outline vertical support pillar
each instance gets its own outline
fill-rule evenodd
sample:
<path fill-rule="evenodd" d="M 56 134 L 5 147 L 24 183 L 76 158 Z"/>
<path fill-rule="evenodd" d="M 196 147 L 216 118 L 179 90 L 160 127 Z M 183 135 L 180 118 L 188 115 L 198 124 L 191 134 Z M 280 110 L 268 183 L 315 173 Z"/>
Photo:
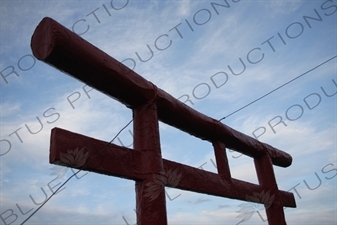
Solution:
<path fill-rule="evenodd" d="M 144 180 L 140 181 L 136 181 L 136 203 L 137 225 L 167 225 L 166 203 L 165 196 L 165 183 L 166 181 L 164 172 L 160 146 L 159 127 L 157 115 L 157 108 L 155 104 L 147 104 L 133 110 L 134 124 L 134 151 L 141 151 L 141 161 L 139 163 L 140 167 L 140 171 L 144 176 Z"/>
<path fill-rule="evenodd" d="M 254 162 L 256 170 L 259 183 L 262 186 L 266 193 L 270 190 L 270 198 L 264 200 L 269 204 L 265 204 L 265 208 L 269 225 L 286 225 L 284 213 L 282 200 L 278 189 L 271 159 L 267 152 L 263 156 L 254 159 Z"/>
<path fill-rule="evenodd" d="M 220 142 L 214 142 L 212 143 L 214 148 L 215 156 L 217 167 L 218 173 L 222 178 L 227 179 L 231 179 L 230 169 L 229 167 L 228 160 L 226 152 L 226 147 L 224 143 Z"/>

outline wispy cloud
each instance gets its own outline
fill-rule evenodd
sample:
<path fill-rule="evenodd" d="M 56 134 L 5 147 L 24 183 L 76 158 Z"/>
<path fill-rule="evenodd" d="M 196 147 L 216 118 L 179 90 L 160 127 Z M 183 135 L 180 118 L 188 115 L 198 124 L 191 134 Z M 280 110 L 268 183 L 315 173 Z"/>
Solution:
<path fill-rule="evenodd" d="M 14 114 L 19 112 L 20 110 L 20 103 L 16 103 L 2 102 L 0 105 L 0 111 L 1 109 L 0 116 L 2 118 L 3 118 L 14 115 Z"/>
<path fill-rule="evenodd" d="M 48 164 L 50 130 L 56 126 L 99 139 L 109 141 L 132 117 L 131 110 L 95 90 L 89 92 L 90 99 L 83 90 L 83 84 L 38 61 L 28 72 L 18 69 L 18 61 L 24 54 L 30 54 L 30 37 L 39 21 L 45 16 L 50 16 L 69 28 L 80 19 L 85 20 L 80 28 L 91 27 L 82 37 L 120 61 L 130 57 L 136 61 L 135 71 L 177 98 L 186 93 L 194 103 L 193 108 L 219 119 L 319 64 L 335 54 L 335 15 L 324 16 L 319 3 L 300 1 L 282 1 L 256 2 L 240 1 L 229 8 L 219 8 L 219 16 L 207 1 L 130 1 L 124 10 L 112 10 L 110 1 L 88 2 L 79 6 L 77 1 L 25 2 L 1 2 L 1 70 L 12 65 L 21 76 L 10 75 L 10 85 L 1 81 L 1 139 L 8 139 L 12 145 L 10 152 L 1 158 L 1 177 L 2 211 L 12 208 L 17 212 L 16 202 L 25 209 L 36 208 L 28 195 L 34 196 L 38 202 L 44 198 L 41 186 L 51 195 L 48 184 L 54 177 L 50 175 L 52 165 Z M 256 128 L 263 126 L 267 131 L 258 139 L 291 154 L 294 160 L 289 168 L 274 168 L 279 186 L 284 190 L 300 183 L 299 189 L 302 199 L 297 199 L 299 208 L 285 210 L 288 223 L 295 222 L 323 224 L 333 224 L 333 191 L 336 185 L 325 177 L 334 175 L 321 168 L 330 163 L 335 164 L 336 146 L 334 118 L 335 112 L 335 97 L 325 97 L 320 87 L 335 91 L 331 78 L 335 77 L 335 59 L 309 74 L 228 118 L 222 122 L 250 136 Z M 134 182 L 90 173 L 81 179 L 75 178 L 38 213 L 29 223 L 61 223 L 65 221 L 72 223 L 103 224 L 126 224 L 122 216 L 135 222 L 134 206 L 135 202 Z M 169 223 L 221 224 L 225 221 L 234 224 L 238 223 L 237 205 L 243 202 L 168 188 L 169 195 L 180 197 L 168 202 Z M 212 144 L 165 125 L 161 125 L 161 145 L 163 156 L 175 161 L 197 167 L 201 166 L 207 171 L 216 172 Z M 240 154 L 228 151 L 232 176 L 246 181 L 257 183 L 253 159 L 246 157 L 232 158 Z M 297 38 L 288 38 L 285 30 L 294 20 L 304 24 L 304 32 Z M 288 121 L 285 114 L 288 108 L 296 103 L 304 107 L 304 114 L 296 121 Z M 322 98 L 320 105 L 310 111 L 302 100 L 311 93 L 319 93 Z M 211 19 L 204 25 L 196 25 L 193 17 L 200 9 L 209 9 L 212 15 Z M 221 70 L 229 75 L 227 83 L 219 88 L 215 87 L 210 77 Z M 310 29 L 303 19 L 303 15 L 312 15 L 314 7 L 323 15 L 323 21 L 316 21 Z M 317 190 L 309 191 L 302 180 L 316 184 L 315 172 L 321 177 L 322 184 Z M 247 53 L 254 48 L 262 49 L 251 54 L 253 58 L 264 54 L 264 60 L 255 64 L 247 62 Z M 119 137 L 125 143 L 132 144 L 132 123 Z M 242 75 L 234 76 L 227 66 L 240 69 L 240 57 L 248 67 Z M 275 127 L 276 135 L 267 122 L 277 116 L 282 116 L 287 126 L 280 124 Z M 163 34 L 169 35 L 160 40 L 163 45 L 172 41 L 172 45 L 166 50 L 158 50 L 155 46 L 156 39 Z M 199 100 L 195 96 L 207 93 L 206 89 L 195 89 L 201 82 L 210 86 L 210 94 Z M 153 57 L 147 62 L 141 62 L 135 52 L 144 57 L 150 56 L 147 44 L 153 51 Z M 300 215 L 318 212 L 325 217 L 306 219 Z M 274 51 L 266 44 L 261 44 L 273 36 Z M 36 134 L 31 134 L 26 127 L 38 132 L 40 126 L 37 116 L 43 124 L 43 129 Z M 249 222 L 261 224 L 261 219 L 255 214 Z M 173 28 L 181 23 L 179 28 L 184 37 L 180 37 Z M 286 45 L 278 38 L 278 32 L 285 38 Z M 23 144 L 15 134 L 8 136 L 17 129 Z M 95 15 L 100 19 L 99 23 L 92 12 L 98 8 Z M 65 180 L 60 178 L 54 185 Z M 187 26 L 186 19 L 194 30 Z M 110 11 L 110 16 L 104 6 Z"/>

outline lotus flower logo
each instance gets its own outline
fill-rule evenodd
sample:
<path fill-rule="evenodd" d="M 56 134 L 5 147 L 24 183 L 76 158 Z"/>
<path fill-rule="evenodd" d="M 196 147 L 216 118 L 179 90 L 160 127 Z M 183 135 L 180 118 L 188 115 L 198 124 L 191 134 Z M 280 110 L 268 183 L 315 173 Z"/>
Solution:
<path fill-rule="evenodd" d="M 262 204 L 254 203 L 242 203 L 237 207 L 241 207 L 241 209 L 235 212 L 237 212 L 241 214 L 236 217 L 238 218 L 242 218 L 242 219 L 237 225 L 241 223 L 249 220 L 255 212 L 258 213 L 262 220 L 263 220 L 259 212 L 259 210 L 261 210 L 265 208 L 269 208 L 272 204 L 275 198 L 275 195 L 270 196 L 270 189 L 267 193 L 264 190 L 260 193 L 255 192 L 254 191 L 253 196 L 246 195 L 246 200 L 251 201 L 257 202 L 256 201 L 263 203 Z"/>
<path fill-rule="evenodd" d="M 161 192 L 162 186 L 163 188 L 166 184 L 167 185 L 171 187 L 176 187 L 181 179 L 182 175 L 183 174 L 178 174 L 178 172 L 177 170 L 173 171 L 169 169 L 167 173 L 161 173 L 160 175 L 156 174 L 153 175 L 153 182 L 150 182 L 146 184 L 147 188 L 145 190 L 145 197 L 148 197 L 150 202 L 151 201 L 155 200 L 158 197 Z"/>
<path fill-rule="evenodd" d="M 67 153 L 60 152 L 60 160 L 67 166 L 75 167 L 78 168 L 82 167 L 85 163 L 89 155 L 89 152 L 84 153 L 84 147 L 81 149 L 77 148 L 74 150 L 67 150 Z"/>
<path fill-rule="evenodd" d="M 67 152 L 66 153 L 60 152 L 60 159 L 62 163 L 64 166 L 80 168 L 85 164 L 89 156 L 89 152 L 87 152 L 85 154 L 84 148 L 80 148 L 82 149 L 77 148 L 74 150 L 67 150 Z M 65 167 L 54 166 L 51 170 L 55 171 L 50 174 L 51 175 L 57 175 L 56 179 L 62 178 L 65 175 L 69 168 Z"/>

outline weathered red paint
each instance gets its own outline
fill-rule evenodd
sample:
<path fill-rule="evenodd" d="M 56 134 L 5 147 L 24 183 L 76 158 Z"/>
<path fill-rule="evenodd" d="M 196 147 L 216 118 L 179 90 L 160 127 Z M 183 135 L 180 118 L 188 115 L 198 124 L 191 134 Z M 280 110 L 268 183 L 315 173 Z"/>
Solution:
<path fill-rule="evenodd" d="M 82 170 L 90 171 L 106 175 L 110 175 L 136 181 L 140 181 L 146 179 L 147 174 L 142 171 L 144 160 L 142 152 L 99 140 L 59 128 L 53 128 L 51 134 L 50 162 L 59 165 L 63 165 L 60 158 L 60 152 L 65 152 L 69 149 L 84 148 L 90 155 L 85 166 L 81 167 Z M 266 189 L 262 186 L 232 178 L 228 179 L 224 178 L 218 174 L 168 160 L 162 159 L 164 174 L 171 170 L 176 170 L 183 175 L 178 184 L 174 188 L 222 197 L 247 201 L 246 195 L 251 195 L 255 192 L 259 193 Z M 296 205 L 292 192 L 279 191 L 281 196 L 283 206 L 288 207 L 295 207 Z M 78 168 L 77 166 L 68 165 L 69 167 Z M 263 203 L 259 201 L 252 201 L 258 203 Z M 173 187 L 168 184 L 167 187 Z"/>
<path fill-rule="evenodd" d="M 274 165 L 286 167 L 291 164 L 292 159 L 290 155 L 271 146 L 260 142 L 221 123 L 216 120 L 201 113 L 184 104 L 156 86 L 88 42 L 50 18 L 44 18 L 39 24 L 32 37 L 31 45 L 34 56 L 39 59 L 77 79 L 78 79 L 124 104 L 128 107 L 135 108 L 149 102 L 154 102 L 157 106 L 159 120 L 193 135 L 201 139 L 211 141 L 217 140 L 226 143 L 227 148 L 232 149 L 252 157 L 256 157 L 268 152 Z"/>
<path fill-rule="evenodd" d="M 292 193 L 278 190 L 272 164 L 284 167 L 290 166 L 292 159 L 290 155 L 269 145 L 260 142 L 225 125 L 214 119 L 202 114 L 179 101 L 102 51 L 50 18 L 44 18 L 37 27 L 32 37 L 31 45 L 34 56 L 91 86 L 117 100 L 133 110 L 134 126 L 134 150 L 128 149 L 56 128 L 52 130 L 51 142 L 50 163 L 61 164 L 60 153 L 64 154 L 67 149 L 84 148 L 91 155 L 81 169 L 134 180 L 136 184 L 137 225 L 157 224 L 162 225 L 167 224 L 164 186 L 169 186 L 185 190 L 247 201 L 252 201 L 263 203 L 255 199 L 247 199 L 246 195 L 251 195 L 255 192 L 259 193 L 266 189 L 276 196 L 270 207 L 266 206 L 269 225 L 286 224 L 282 206 L 297 207 Z M 161 155 L 158 120 L 175 127 L 213 144 L 218 168 L 218 174 L 205 171 L 163 159 Z M 257 185 L 231 178 L 226 153 L 226 147 L 237 151 L 254 158 L 259 184 Z M 174 171 L 179 171 L 179 182 L 173 182 L 163 178 L 163 174 L 168 174 Z M 155 188 L 156 193 L 155 198 L 149 198 L 148 187 L 155 183 L 160 185 Z M 76 167 L 76 165 L 67 165 L 71 167 Z"/>
<path fill-rule="evenodd" d="M 147 188 L 151 187 L 154 181 L 154 174 L 160 175 L 164 173 L 164 169 L 163 164 L 160 145 L 159 131 L 159 127 L 157 115 L 157 108 L 155 104 L 145 104 L 133 110 L 134 137 L 135 136 L 133 145 L 135 152 L 139 151 L 141 158 L 138 163 L 139 171 L 142 175 L 145 175 L 145 179 L 136 182 L 136 202 L 137 224 L 143 225 L 148 224 L 167 224 L 166 204 L 165 193 L 165 184 L 154 187 L 159 195 L 150 200 L 146 197 Z"/>

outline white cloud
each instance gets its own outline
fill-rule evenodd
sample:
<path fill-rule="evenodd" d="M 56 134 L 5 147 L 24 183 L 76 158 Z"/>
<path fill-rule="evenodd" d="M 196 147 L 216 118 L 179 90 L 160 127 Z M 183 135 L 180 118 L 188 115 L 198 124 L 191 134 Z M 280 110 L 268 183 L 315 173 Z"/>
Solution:
<path fill-rule="evenodd" d="M 295 11 L 302 5 L 302 1 L 297 0 L 293 1 L 285 0 L 278 0 L 276 1 L 265 1 L 265 6 L 270 16 L 274 16 L 278 14 L 289 14 Z"/>
<path fill-rule="evenodd" d="M 180 15 L 178 16 L 182 16 L 185 17 L 189 15 L 191 11 L 191 5 L 190 7 L 191 1 L 187 0 L 180 0 L 182 1 L 178 1 L 179 6 L 179 10 L 178 10 Z"/>
<path fill-rule="evenodd" d="M 277 44 L 275 53 L 260 44 L 284 29 L 295 19 L 295 11 L 317 8 L 319 4 L 313 2 L 306 8 L 302 8 L 303 1 L 274 1 L 261 3 L 241 1 L 215 15 L 213 11 L 211 20 L 203 26 L 193 25 L 193 14 L 205 7 L 210 8 L 209 2 L 176 1 L 165 3 L 157 1 L 130 2 L 126 8 L 117 12 L 111 10 L 112 16 L 106 15 L 102 3 L 109 7 L 109 1 L 87 2 L 83 5 L 76 2 L 23 2 L 10 8 L 7 2 L 1 15 L 2 46 L 0 66 L 16 65 L 19 54 L 28 54 L 30 37 L 40 19 L 45 15 L 51 16 L 69 28 L 79 19 L 84 18 L 91 28 L 83 37 L 119 60 L 131 57 L 137 61 L 136 71 L 159 87 L 177 97 L 185 93 L 191 96 L 193 88 L 202 82 L 212 85 L 210 76 L 220 71 L 226 71 L 229 76 L 228 83 L 217 90 L 213 85 L 210 95 L 202 100 L 193 99 L 197 109 L 220 118 L 294 77 L 321 63 L 334 49 L 326 32 L 319 35 L 325 25 L 328 31 L 335 23 L 321 22 L 321 27 L 306 28 L 301 37 L 287 41 L 287 45 Z M 2 208 L 0 213 L 18 203 L 25 209 L 32 208 L 30 194 L 40 200 L 43 196 L 40 188 L 45 187 L 52 178 L 48 158 L 50 129 L 56 126 L 97 138 L 108 141 L 132 118 L 131 111 L 115 101 L 95 91 L 90 92 L 91 100 L 84 94 L 81 85 L 65 77 L 61 72 L 52 70 L 38 62 L 32 70 L 19 77 L 19 81 L 1 94 L 12 101 L 3 101 L 0 106 L 2 110 L 1 137 L 9 139 L 13 145 L 11 151 L 1 158 L 1 180 Z M 301 215 L 319 212 L 326 218 L 332 218 L 334 201 L 328 198 L 335 188 L 335 183 L 324 180 L 324 184 L 316 191 L 305 191 L 304 179 L 314 182 L 315 171 L 322 177 L 332 174 L 322 174 L 322 167 L 330 163 L 335 163 L 335 127 L 331 126 L 334 98 L 325 98 L 319 107 L 311 111 L 306 110 L 302 118 L 294 122 L 288 122 L 286 127 L 278 126 L 276 135 L 268 128 L 268 121 L 281 113 L 284 117 L 285 110 L 294 103 L 304 104 L 302 99 L 312 92 L 317 92 L 324 83 L 323 78 L 330 81 L 335 72 L 334 60 L 293 84 L 225 120 L 226 124 L 249 135 L 259 126 L 265 126 L 268 130 L 260 139 L 290 153 L 295 159 L 289 168 L 275 168 L 278 185 L 285 190 L 300 182 L 303 199 L 299 201 L 299 208 L 286 210 L 286 220 L 307 223 L 313 221 L 317 224 L 327 224 L 335 222 L 316 217 L 310 220 Z M 31 223 L 61 223 L 66 220 L 72 223 L 103 224 L 125 224 L 122 215 L 134 223 L 134 182 L 89 173 L 84 179 L 71 181 L 64 192 L 56 196 L 38 213 L 32 218 Z M 237 210 L 242 202 L 171 189 L 166 189 L 172 198 L 181 194 L 175 201 L 167 201 L 170 224 L 186 223 L 205 224 L 229 222 L 235 224 L 239 222 Z M 163 125 L 161 129 L 163 155 L 170 159 L 197 167 L 207 162 L 204 166 L 205 170 L 216 171 L 210 160 L 215 158 L 211 145 Z M 243 75 L 235 77 L 229 73 L 227 65 L 237 66 L 239 56 L 245 60 L 247 52 L 255 47 L 262 47 L 266 58 L 257 65 L 250 65 Z M 257 183 L 254 166 L 250 158 L 231 159 L 236 153 L 229 153 L 233 177 Z M 155 50 L 153 42 L 162 34 L 168 34 L 173 46 L 164 51 Z M 148 43 L 155 51 L 154 56 L 148 63 L 141 63 L 137 58 L 135 51 L 145 56 Z M 43 117 L 43 112 L 53 106 L 60 117 L 56 122 L 50 123 L 55 117 Z M 81 98 L 74 103 L 74 110 L 66 99 L 76 91 L 81 92 Z M 26 124 L 33 130 L 39 130 L 37 115 L 43 121 L 44 129 L 34 136 L 27 131 Z M 130 125 L 120 136 L 124 143 L 131 143 Z M 184 39 L 169 30 L 180 23 Z M 19 127 L 23 145 L 14 135 L 7 137 Z M 93 15 L 86 15 L 98 7 L 97 15 L 101 22 L 97 23 Z M 185 19 L 189 20 L 195 29 L 194 33 L 184 24 Z M 259 217 L 255 213 L 249 222 L 260 223 Z"/>
<path fill-rule="evenodd" d="M 2 118 L 13 115 L 13 114 L 18 113 L 19 110 L 20 112 L 20 103 L 16 103 L 2 102 L 0 105 L 0 111 L 1 109 L 0 116 Z"/>

